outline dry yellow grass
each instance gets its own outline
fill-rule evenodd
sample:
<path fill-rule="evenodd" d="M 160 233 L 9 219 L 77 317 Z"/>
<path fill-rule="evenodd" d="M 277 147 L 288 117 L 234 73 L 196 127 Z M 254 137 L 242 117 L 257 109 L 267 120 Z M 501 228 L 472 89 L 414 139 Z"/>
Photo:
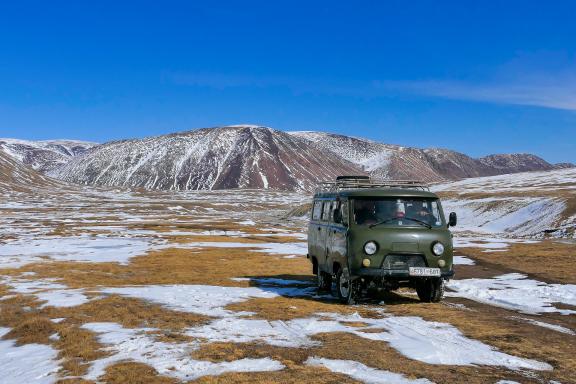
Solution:
<path fill-rule="evenodd" d="M 65 308 L 59 308 L 49 307 L 44 312 L 48 314 L 51 318 L 65 318 L 65 324 L 82 324 L 92 322 L 113 322 L 118 323 L 127 328 L 157 328 L 165 330 L 178 330 L 199 325 L 208 321 L 208 317 L 195 314 L 168 310 L 158 305 L 140 300 L 113 295 L 100 299 L 91 301 L 87 303 L 77 306 Z"/>
<path fill-rule="evenodd" d="M 115 364 L 107 368 L 105 375 L 100 379 L 104 382 L 110 384 L 124 384 L 128 383 L 135 384 L 173 384 L 179 381 L 165 376 L 160 376 L 156 370 L 144 364 L 132 362 L 127 362 L 125 363 L 121 363 Z"/>
<path fill-rule="evenodd" d="M 475 259 L 488 263 L 505 267 L 511 270 L 528 274 L 539 280 L 552 282 L 576 284 L 576 244 L 564 244 L 557 241 L 550 240 L 546 240 L 535 244 L 512 243 L 508 249 L 504 252 L 484 252 L 485 250 L 477 248 L 462 248 L 458 250 L 458 254 L 463 254 L 471 256 Z"/>
<path fill-rule="evenodd" d="M 192 382 L 200 384 L 231 384 L 235 383 L 240 384 L 293 384 L 306 383 L 329 384 L 359 384 L 360 382 L 352 379 L 345 375 L 335 374 L 324 368 L 300 366 L 293 366 L 281 371 L 260 373 L 230 373 L 214 377 L 213 376 L 203 377 Z"/>
<path fill-rule="evenodd" d="M 102 346 L 97 342 L 95 336 L 89 331 L 79 328 L 77 324 L 65 323 L 54 323 L 51 319 L 57 316 L 51 316 L 50 309 L 39 309 L 37 301 L 28 296 L 18 295 L 16 297 L 0 301 L 0 325 L 11 328 L 10 332 L 3 337 L 7 339 L 14 339 L 17 345 L 32 343 L 49 344 L 56 348 L 59 352 L 59 357 L 62 361 L 63 373 L 67 375 L 83 375 L 89 366 L 89 362 L 106 355 L 100 351 Z M 58 340 L 49 339 L 54 334 L 58 335 Z"/>
<path fill-rule="evenodd" d="M 504 352 L 513 355 L 547 362 L 554 367 L 553 373 L 543 373 L 543 377 L 553 377 L 562 382 L 574 380 L 573 374 L 576 370 L 576 360 L 572 358 L 576 352 L 576 345 L 572 336 L 553 331 L 515 319 L 516 315 L 507 310 L 495 307 L 486 308 L 485 305 L 465 300 L 450 300 L 464 303 L 470 310 L 464 310 L 447 306 L 440 303 L 436 304 L 421 303 L 409 297 L 399 297 L 395 299 L 391 294 L 387 300 L 386 311 L 392 314 L 402 316 L 418 316 L 429 321 L 440 321 L 454 325 L 466 336 L 498 348 Z M 555 317 L 565 322 L 561 324 L 570 327 L 576 326 L 576 322 L 573 316 L 562 316 L 558 315 Z M 531 316 L 541 321 L 554 321 L 545 320 L 540 316 Z M 532 317 L 526 314 L 521 317 Z"/>
<path fill-rule="evenodd" d="M 25 271 L 32 271 L 37 273 L 37 278 L 55 278 L 72 288 L 112 286 L 163 284 L 202 284 L 235 286 L 243 284 L 232 281 L 231 277 L 273 276 L 284 275 L 306 276 L 311 270 L 308 260 L 302 258 L 292 259 L 286 259 L 281 257 L 243 249 L 208 248 L 201 250 L 192 250 L 173 248 L 151 252 L 146 256 L 133 258 L 129 265 L 122 265 L 115 263 L 84 263 L 62 262 L 44 263 L 27 266 L 17 271 L 6 271 L 14 273 Z"/>
<path fill-rule="evenodd" d="M 371 367 L 403 374 L 410 378 L 425 377 L 437 383 L 450 383 L 466 381 L 472 383 L 493 383 L 503 378 L 525 383 L 558 380 L 564 383 L 574 383 L 576 368 L 574 337 L 565 335 L 510 318 L 514 312 L 458 299 L 447 299 L 451 302 L 465 303 L 469 311 L 438 304 L 423 304 L 409 296 L 388 294 L 370 301 L 366 305 L 350 307 L 338 304 L 334 301 L 305 298 L 278 297 L 273 299 L 253 299 L 227 306 L 227 310 L 255 312 L 254 319 L 285 320 L 308 317 L 323 312 L 347 314 L 358 312 L 365 317 L 380 316 L 373 310 L 383 298 L 386 302 L 385 311 L 396 316 L 420 316 L 427 320 L 450 323 L 459 328 L 466 336 L 479 340 L 510 354 L 548 362 L 555 367 L 554 371 L 537 373 L 531 378 L 503 368 L 430 365 L 407 358 L 386 343 L 369 340 L 346 333 L 325 333 L 313 337 L 321 345 L 311 348 L 282 348 L 260 343 L 205 343 L 191 356 L 197 359 L 218 362 L 249 358 L 269 357 L 284 364 L 287 368 L 277 372 L 255 373 L 232 373 L 194 380 L 201 383 L 357 383 L 347 376 L 333 373 L 323 368 L 304 366 L 304 362 L 311 356 L 358 361 Z M 62 376 L 78 377 L 85 374 L 91 362 L 106 355 L 94 334 L 80 326 L 92 322 L 116 322 L 127 328 L 151 327 L 159 330 L 149 332 L 156 340 L 167 342 L 192 342 L 191 338 L 183 334 L 184 330 L 210 321 L 209 317 L 170 310 L 150 302 L 113 295 L 96 299 L 98 287 L 162 284 L 202 284 L 247 287 L 254 283 L 233 281 L 230 277 L 275 277 L 313 282 L 309 261 L 303 258 L 287 259 L 244 248 L 236 249 L 211 248 L 191 250 L 173 248 L 156 251 L 132 259 L 129 265 L 110 263 L 75 263 L 71 262 L 39 263 L 18 269 L 3 270 L 1 274 L 15 276 L 25 271 L 37 273 L 31 279 L 55 278 L 72 288 L 85 288 L 95 299 L 78 307 L 64 308 L 41 307 L 33 297 L 20 295 L 0 302 L 0 325 L 13 329 L 6 337 L 13 338 L 20 344 L 33 342 L 49 344 L 58 350 L 63 366 Z M 492 254 L 466 248 L 464 252 L 479 260 L 479 268 L 469 270 L 470 276 L 485 274 L 489 276 L 514 270 L 553 281 L 574 283 L 575 269 L 571 264 L 575 247 L 548 242 L 535 245 L 513 244 L 507 252 Z M 269 235 L 257 226 L 240 226 L 226 221 L 169 225 L 159 220 L 157 222 L 133 224 L 132 228 L 151 230 L 160 233 L 177 230 L 194 232 L 212 230 L 241 231 L 254 235 L 242 238 L 221 236 L 167 236 L 172 243 L 196 241 L 220 242 L 229 241 L 248 243 L 263 242 L 293 242 L 293 237 Z M 121 362 L 108 367 L 101 381 L 108 383 L 173 383 L 177 380 L 159 375 L 151 366 L 133 362 Z M 546 314 L 538 319 L 575 329 L 574 317 Z M 56 225 L 48 221 L 44 224 L 52 229 L 51 234 L 61 236 L 79 233 L 72 225 Z M 66 383 L 87 383 L 79 378 L 61 380 Z M 5 286 L 0 285 L 0 296 L 11 294 Z M 350 327 L 363 327 L 363 322 L 347 322 Z M 163 204 L 150 207 L 158 211 L 167 210 Z M 549 268 L 541 268 L 542 259 L 549 260 Z M 56 325 L 50 318 L 66 318 Z M 197 205 L 178 203 L 190 209 Z M 52 334 L 58 334 L 59 340 L 49 339 Z"/>

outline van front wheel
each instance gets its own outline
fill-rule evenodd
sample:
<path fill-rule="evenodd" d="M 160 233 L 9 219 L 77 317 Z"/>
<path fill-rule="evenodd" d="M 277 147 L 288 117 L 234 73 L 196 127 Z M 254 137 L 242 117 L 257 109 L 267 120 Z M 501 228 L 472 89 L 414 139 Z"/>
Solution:
<path fill-rule="evenodd" d="M 318 271 L 317 276 L 317 288 L 319 293 L 324 292 L 329 292 L 331 291 L 332 283 L 332 275 L 322 271 Z"/>
<path fill-rule="evenodd" d="M 357 283 L 351 280 L 349 272 L 347 268 L 342 268 L 338 270 L 336 279 L 337 291 L 340 302 L 347 304 L 356 304 L 358 294 Z"/>
<path fill-rule="evenodd" d="M 416 289 L 418 296 L 422 302 L 439 302 L 442 300 L 444 292 L 444 283 L 443 279 L 439 278 L 430 278 L 421 280 L 416 283 Z"/>

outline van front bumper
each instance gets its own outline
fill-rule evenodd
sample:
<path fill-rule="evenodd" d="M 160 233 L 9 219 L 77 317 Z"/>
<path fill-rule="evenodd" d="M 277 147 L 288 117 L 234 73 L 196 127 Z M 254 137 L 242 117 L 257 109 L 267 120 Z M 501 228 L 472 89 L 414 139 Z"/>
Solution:
<path fill-rule="evenodd" d="M 357 275 L 361 277 L 383 277 L 406 278 L 421 278 L 423 277 L 410 276 L 409 271 L 407 270 L 399 270 L 372 268 L 361 268 L 356 271 L 352 271 L 352 275 Z M 452 269 L 448 271 L 441 271 L 441 278 L 450 278 L 454 276 L 454 270 Z"/>

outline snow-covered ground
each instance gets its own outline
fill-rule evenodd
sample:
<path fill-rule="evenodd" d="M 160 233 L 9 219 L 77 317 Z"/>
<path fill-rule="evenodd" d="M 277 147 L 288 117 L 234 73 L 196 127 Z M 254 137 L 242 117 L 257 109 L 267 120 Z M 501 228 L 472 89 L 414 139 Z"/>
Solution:
<path fill-rule="evenodd" d="M 99 341 L 107 346 L 105 350 L 112 355 L 94 362 L 85 378 L 89 380 L 97 380 L 105 371 L 106 367 L 121 361 L 132 361 L 146 364 L 154 368 L 162 375 L 174 377 L 181 380 L 193 380 L 205 375 L 220 375 L 227 372 L 255 372 L 280 370 L 284 368 L 283 364 L 270 358 L 250 359 L 244 359 L 228 362 L 215 363 L 207 361 L 196 360 L 190 357 L 190 353 L 200 345 L 196 343 L 185 343 L 163 342 L 157 341 L 148 333 L 155 330 L 150 328 L 138 329 L 128 329 L 114 323 L 88 323 L 82 327 L 98 334 Z"/>
<path fill-rule="evenodd" d="M 518 236 L 535 236 L 541 234 L 546 230 L 553 228 L 561 221 L 562 215 L 567 205 L 562 199 L 548 198 L 484 198 L 480 199 L 443 200 L 442 204 L 446 212 L 456 212 L 459 218 L 458 224 L 453 230 L 457 232 L 468 232 L 483 233 L 495 235 Z"/>
<path fill-rule="evenodd" d="M 318 295 L 310 279 L 299 276 L 283 279 L 278 276 L 260 278 L 238 273 L 225 277 L 231 286 L 195 284 L 161 284 L 115 286 L 97 285 L 87 288 L 68 287 L 63 280 L 10 271 L 0 281 L 7 291 L 0 303 L 19 294 L 37 298 L 35 310 L 55 311 L 101 300 L 110 295 L 119 295 L 162 306 L 165 310 L 199 314 L 208 318 L 206 322 L 180 330 L 185 341 L 159 340 L 156 336 L 162 330 L 151 328 L 127 328 L 113 321 L 84 323 L 83 328 L 95 333 L 108 355 L 91 363 L 85 379 L 97 380 L 109 366 L 121 361 L 134 361 L 150 365 L 162 375 L 184 380 L 230 372 L 262 372 L 289 369 L 281 362 L 271 357 L 215 362 L 194 359 L 190 353 L 208 344 L 225 343 L 268 345 L 286 348 L 307 348 L 321 345 L 318 335 L 329 332 L 351 334 L 362 340 L 381 343 L 410 360 L 427 365 L 492 367 L 510 372 L 553 370 L 542 358 L 529 359 L 474 339 L 454 325 L 410 315 L 396 315 L 368 304 L 360 307 L 357 314 L 317 311 L 286 320 L 267 319 L 259 313 L 231 310 L 233 304 L 295 298 L 329 307 L 336 299 Z M 223 248 L 260 255 L 289 263 L 300 263 L 308 250 L 303 220 L 287 223 L 281 218 L 287 208 L 307 200 L 306 196 L 293 194 L 236 192 L 184 193 L 148 195 L 122 191 L 95 193 L 87 188 L 83 197 L 68 195 L 52 200 L 15 200 L 0 204 L 0 269 L 19 267 L 35 271 L 33 264 L 63 261 L 74 263 L 119 263 L 126 269 L 138 257 L 169 248 L 188 249 L 191 258 Z M 568 284 L 548 284 L 517 275 L 506 275 L 491 279 L 453 280 L 449 285 L 452 295 L 531 314 L 548 313 L 572 315 L 576 312 L 557 304 L 576 305 L 576 287 Z M 492 251 L 502 251 L 515 242 L 532 243 L 536 240 L 510 238 L 516 233 L 510 228 L 529 231 L 539 229 L 525 219 L 535 212 L 560 210 L 561 203 L 552 199 L 549 206 L 530 197 L 499 211 L 465 211 L 472 206 L 463 203 L 459 222 L 463 231 L 455 234 L 456 248 L 474 247 Z M 38 368 L 27 376 L 21 372 L 21 382 L 54 382 L 60 364 L 55 346 L 28 344 L 19 347 L 11 340 L 0 340 L 0 368 L 10 367 L 8 377 L 16 377 L 24 368 L 9 357 L 22 355 L 42 362 L 27 361 Z M 354 360 L 335 360 L 311 355 L 304 365 L 321 367 L 366 383 L 429 383 L 427 378 L 413 379 L 397 373 L 371 367 Z M 522 317 L 521 321 L 572 337 L 573 329 Z M 475 259 L 457 254 L 455 264 L 475 268 Z M 0 337 L 10 332 L 2 327 Z"/>
<path fill-rule="evenodd" d="M 11 329 L 0 327 L 0 382 L 8 384 L 45 384 L 54 383 L 57 379 L 56 373 L 60 368 L 57 359 L 58 351 L 47 345 L 35 344 L 27 344 L 20 346 L 16 346 L 15 340 L 3 340 L 2 337 L 6 335 Z"/>
<path fill-rule="evenodd" d="M 349 360 L 337 360 L 324 358 L 312 357 L 306 360 L 305 364 L 310 366 L 323 367 L 333 372 L 344 374 L 352 378 L 365 383 L 376 384 L 427 384 L 432 382 L 426 379 L 409 379 L 402 375 L 388 371 L 385 371 L 372 368 L 358 362 Z"/>
<path fill-rule="evenodd" d="M 40 301 L 44 302 L 41 307 L 51 306 L 56 307 L 74 307 L 85 303 L 89 301 L 83 289 L 70 289 L 65 285 L 60 283 L 55 279 L 36 279 L 28 274 L 28 278 L 0 278 L 0 282 L 10 287 L 10 292 L 16 294 L 22 294 L 33 295 Z"/>
<path fill-rule="evenodd" d="M 545 236 L 562 237 L 575 237 L 576 216 L 568 211 L 568 199 L 576 199 L 576 169 L 560 169 L 560 170 L 541 172 L 532 172 L 466 179 L 459 181 L 433 185 L 432 191 L 449 196 L 442 201 L 445 212 L 455 211 L 458 215 L 459 223 L 454 229 L 457 233 L 468 232 L 497 236 L 516 237 L 532 237 L 541 238 Z"/>
<path fill-rule="evenodd" d="M 0 268 L 17 268 L 27 264 L 52 260 L 57 261 L 95 262 L 99 263 L 110 262 L 117 262 L 125 265 L 132 257 L 142 255 L 163 242 L 148 238 L 106 237 L 93 237 L 84 235 L 71 237 L 51 236 L 35 239 L 26 239 L 11 241 L 0 247 Z"/>
<path fill-rule="evenodd" d="M 433 187 L 434 192 L 452 191 L 457 191 L 461 194 L 470 193 L 486 193 L 538 191 L 545 191 L 561 189 L 572 190 L 576 182 L 576 168 L 570 168 L 551 171 L 533 172 L 529 172 L 465 179 L 458 181 L 441 184 Z"/>
<path fill-rule="evenodd" d="M 447 286 L 454 292 L 447 292 L 448 296 L 462 297 L 487 304 L 511 309 L 530 314 L 535 314 L 549 312 L 557 312 L 565 315 L 576 314 L 575 310 L 558 308 L 553 304 L 560 303 L 576 307 L 576 285 L 568 284 L 550 284 L 530 279 L 524 275 L 516 273 L 512 273 L 489 279 L 482 279 L 478 278 L 450 281 Z"/>

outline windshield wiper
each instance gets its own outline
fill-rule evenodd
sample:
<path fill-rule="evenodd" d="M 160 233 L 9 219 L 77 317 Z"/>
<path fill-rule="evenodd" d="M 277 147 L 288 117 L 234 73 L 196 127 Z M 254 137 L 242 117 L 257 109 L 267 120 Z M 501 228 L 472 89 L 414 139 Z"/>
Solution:
<path fill-rule="evenodd" d="M 433 228 L 432 227 L 430 224 L 424 221 L 414 218 L 409 217 L 405 217 L 402 219 L 410 220 L 421 224 L 425 226 L 429 229 Z"/>
<path fill-rule="evenodd" d="M 433 228 L 430 224 L 418 219 L 409 217 L 405 217 L 401 218 L 393 217 L 394 218 L 389 218 L 373 224 L 369 225 L 369 228 L 372 228 L 376 226 L 390 222 L 396 220 L 408 220 L 416 222 L 425 226 L 429 229 Z"/>
<path fill-rule="evenodd" d="M 372 228 L 376 226 L 390 222 L 395 220 L 399 220 L 399 218 L 393 217 L 391 218 L 389 218 L 376 223 L 372 224 L 369 225 L 369 228 Z"/>

